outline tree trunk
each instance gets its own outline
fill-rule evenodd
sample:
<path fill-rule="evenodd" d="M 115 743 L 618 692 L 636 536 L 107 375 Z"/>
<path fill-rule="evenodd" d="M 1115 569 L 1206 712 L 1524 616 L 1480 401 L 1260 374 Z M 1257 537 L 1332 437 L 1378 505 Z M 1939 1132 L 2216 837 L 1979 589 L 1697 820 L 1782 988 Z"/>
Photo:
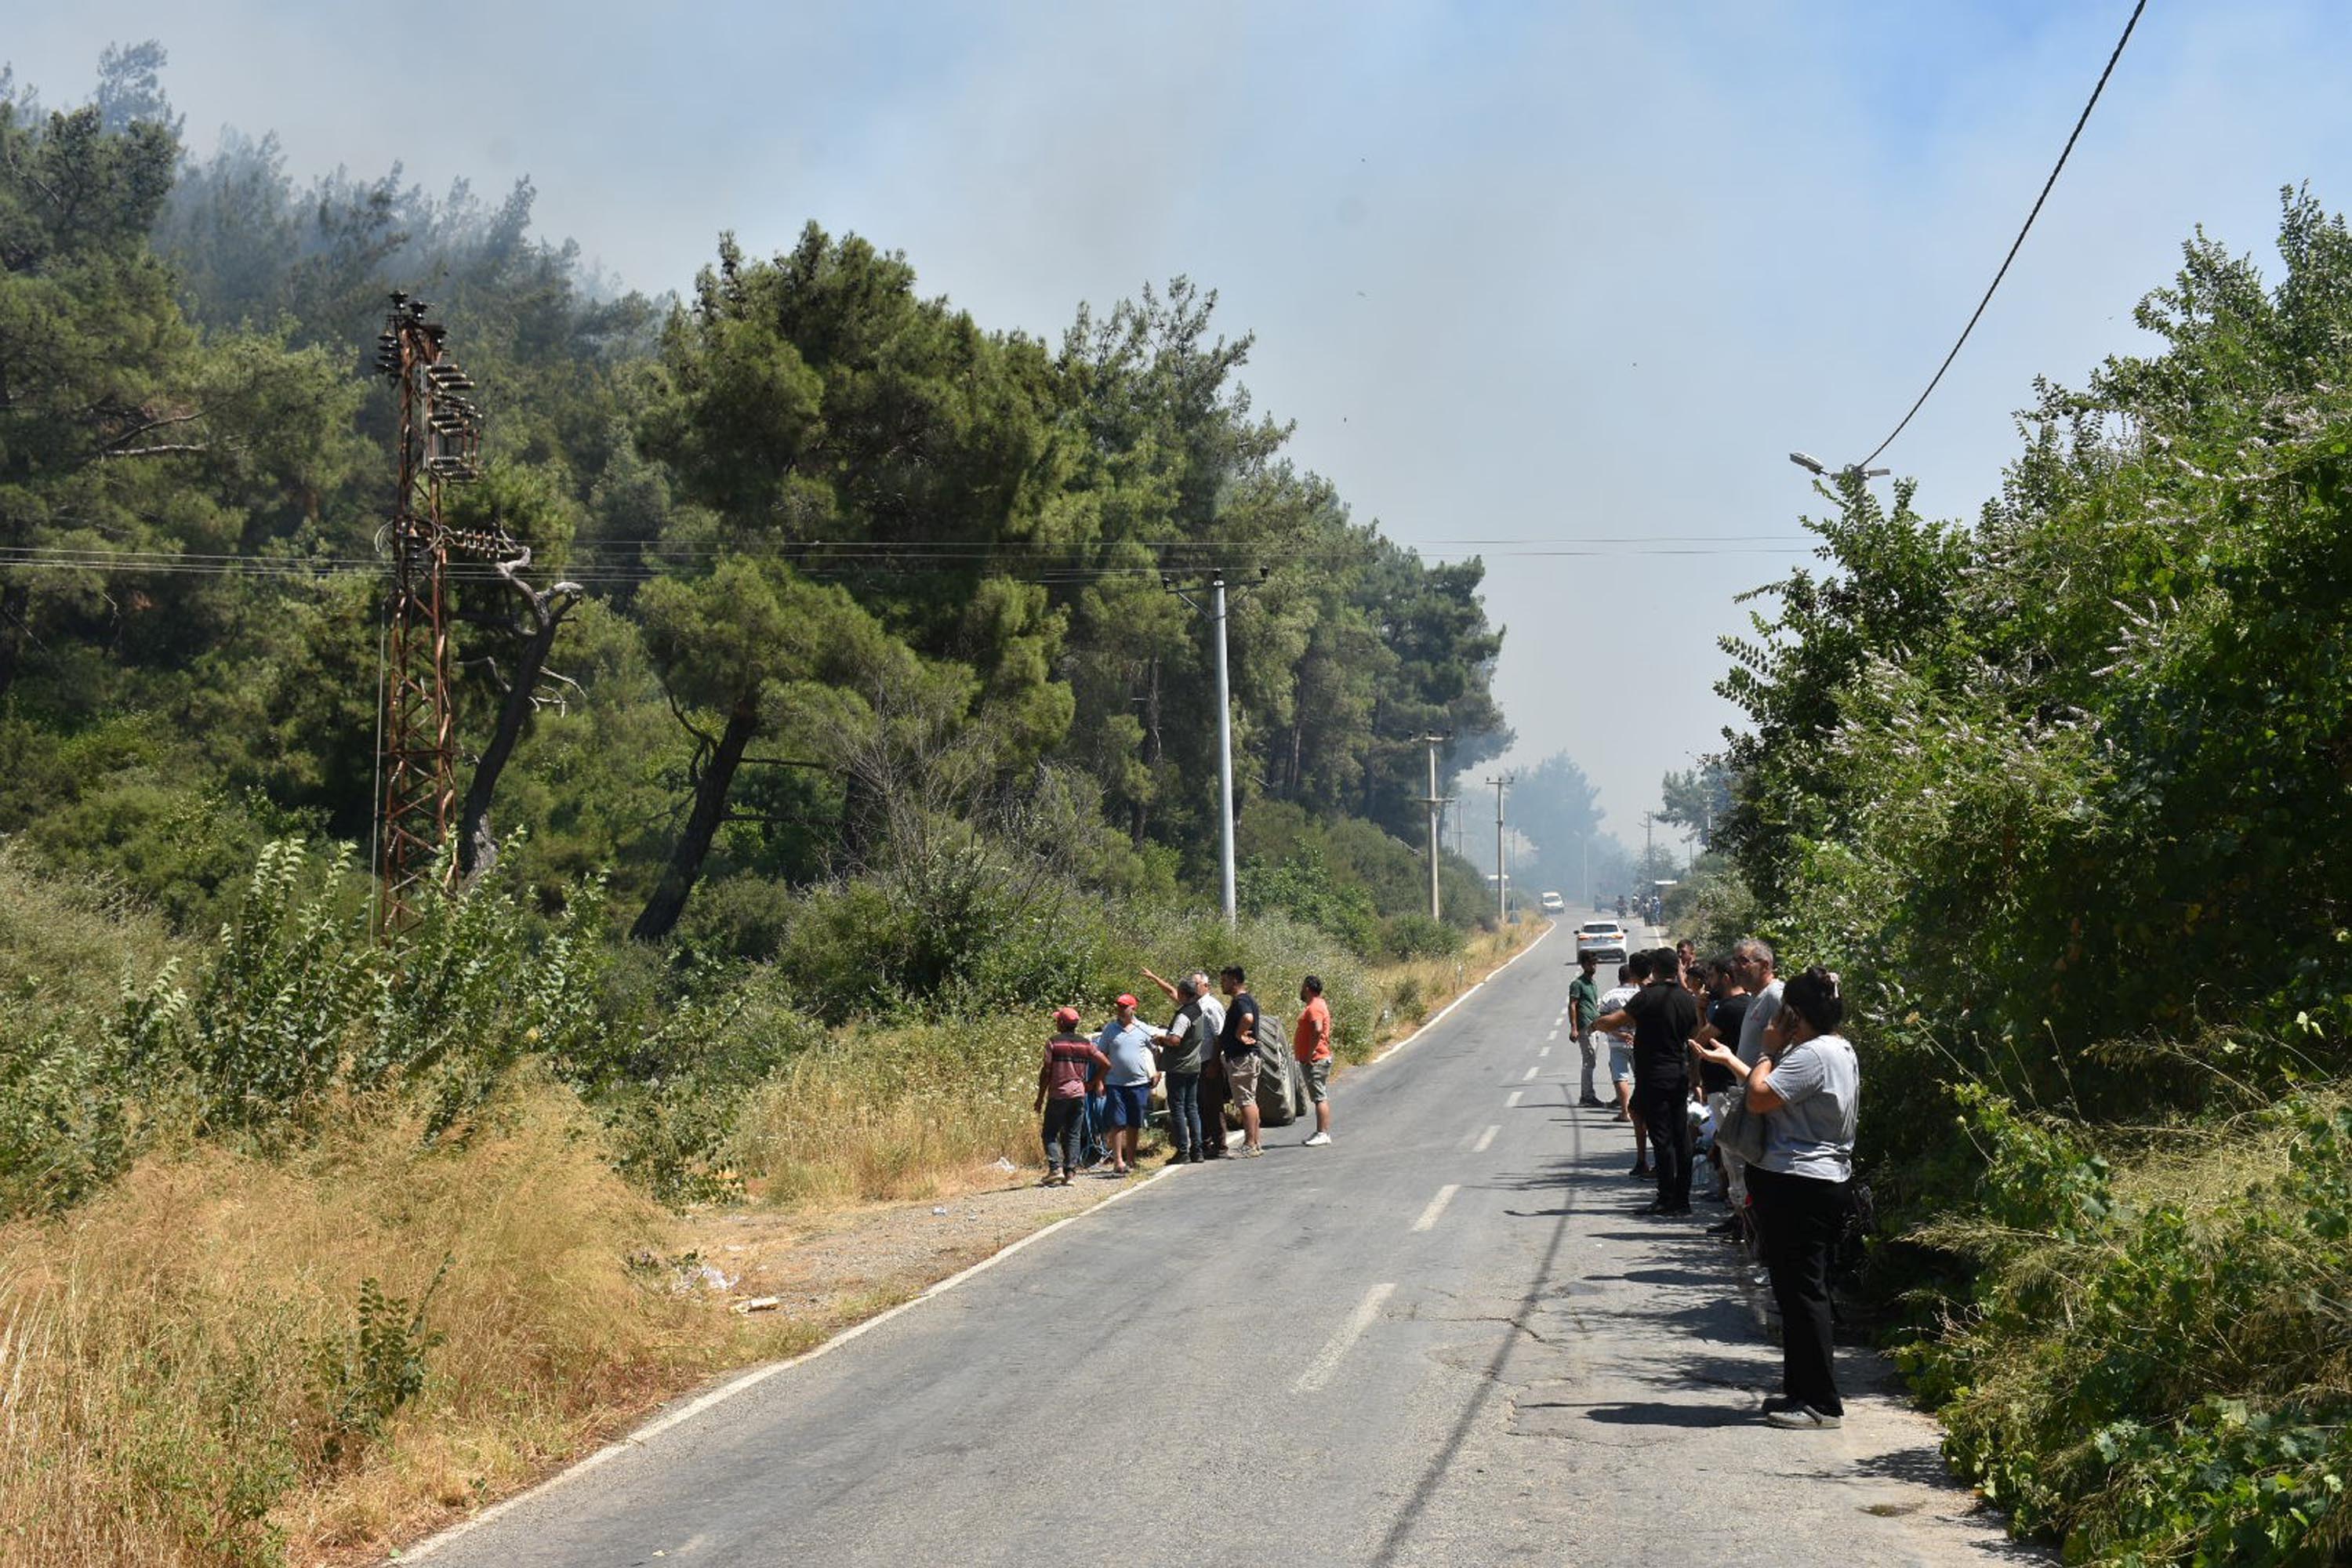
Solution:
<path fill-rule="evenodd" d="M 724 822 L 730 783 L 759 725 L 756 697 L 740 701 L 730 714 L 728 723 L 705 762 L 696 783 L 693 808 L 674 846 L 667 867 L 630 932 L 633 941 L 655 942 L 667 936 L 675 927 L 698 880 L 719 826 Z"/>
<path fill-rule="evenodd" d="M 1156 653 L 1147 659 L 1143 760 L 1148 770 L 1155 774 L 1163 754 L 1161 733 L 1160 660 Z M 1131 801 L 1130 837 L 1139 847 L 1144 842 L 1149 816 L 1149 790 Z"/>
<path fill-rule="evenodd" d="M 11 584 L 0 588 L 0 699 L 6 696 L 18 671 L 24 643 L 24 626 L 29 609 L 29 589 L 21 584 Z"/>
<path fill-rule="evenodd" d="M 506 691 L 494 733 L 478 760 L 462 805 L 457 847 L 461 885 L 469 885 L 495 865 L 499 852 L 488 816 L 498 782 L 534 708 L 534 693 L 569 603 L 560 601 L 538 616 L 518 651 L 518 667 Z"/>

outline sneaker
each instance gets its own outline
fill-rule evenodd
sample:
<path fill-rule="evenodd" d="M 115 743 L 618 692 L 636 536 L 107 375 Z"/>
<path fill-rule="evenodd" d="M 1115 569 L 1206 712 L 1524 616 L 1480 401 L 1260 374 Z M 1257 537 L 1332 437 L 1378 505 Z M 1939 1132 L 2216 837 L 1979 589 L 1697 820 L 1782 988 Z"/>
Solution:
<path fill-rule="evenodd" d="M 1842 1415 L 1826 1414 L 1809 1406 L 1799 1404 L 1788 1408 L 1767 1410 L 1764 1418 L 1767 1424 L 1780 1429 L 1798 1430 L 1816 1430 L 1839 1428 L 1843 1426 Z"/>
<path fill-rule="evenodd" d="M 1629 1179 L 1654 1179 L 1654 1168 L 1646 1163 L 1637 1163 L 1627 1173 Z"/>
<path fill-rule="evenodd" d="M 1333 1141 L 1328 1132 L 1318 1131 L 1302 1141 L 1305 1147 L 1318 1147 L 1329 1145 Z"/>
<path fill-rule="evenodd" d="M 1239 1157 L 1251 1159 L 1262 1157 L 1265 1152 L 1261 1146 L 1252 1145 L 1245 1145 L 1238 1152 Z"/>
<path fill-rule="evenodd" d="M 1042 1187 L 1049 1187 L 1061 1184 L 1064 1179 L 1059 1170 L 1050 1170 L 1039 1181 L 1037 1184 Z"/>
<path fill-rule="evenodd" d="M 1596 1109 L 1605 1109 L 1610 1103 L 1593 1095 L 1586 1095 L 1580 1098 L 1578 1103 L 1580 1108 Z"/>

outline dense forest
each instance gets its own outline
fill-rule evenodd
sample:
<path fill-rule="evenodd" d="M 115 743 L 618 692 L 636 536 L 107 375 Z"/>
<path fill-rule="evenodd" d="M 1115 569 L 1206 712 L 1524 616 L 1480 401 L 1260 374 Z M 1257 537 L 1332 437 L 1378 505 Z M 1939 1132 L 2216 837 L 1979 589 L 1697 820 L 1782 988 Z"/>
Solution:
<path fill-rule="evenodd" d="M 1446 856 L 1439 921 L 1420 853 L 1427 731 L 1446 731 L 1449 774 L 1506 749 L 1478 563 L 1425 563 L 1285 457 L 1289 428 L 1255 409 L 1240 378 L 1252 345 L 1187 279 L 1074 317 L 1057 342 L 988 328 L 921 286 L 906 257 L 811 225 L 782 255 L 751 257 L 729 237 L 676 294 L 619 289 L 532 226 L 533 191 L 425 193 L 401 173 L 298 179 L 273 137 L 187 149 L 152 44 L 108 50 L 92 100 L 54 110 L 0 72 L 0 1562 L 272 1563 L 380 1547 L 530 1476 L 709 1371 L 805 1347 L 812 1322 L 733 1318 L 675 1242 L 679 1214 L 712 1201 L 845 1205 L 920 1196 L 1037 1157 L 1029 1101 L 1045 1005 L 1077 1001 L 1097 1018 L 1144 971 L 1245 963 L 1280 1009 L 1304 973 L 1324 976 L 1339 1055 L 1358 1061 L 1452 991 L 1489 895 L 1469 862 Z M 395 289 L 425 302 L 488 415 L 480 475 L 445 496 L 451 528 L 505 531 L 531 552 L 517 580 L 457 569 L 449 603 L 460 823 L 410 921 L 379 931 L 370 868 L 380 786 L 396 393 L 371 363 Z M 1214 644 L 1204 584 L 1227 580 L 1241 919 L 1220 918 Z"/>
<path fill-rule="evenodd" d="M 2024 444 L 1973 527 L 1917 515 L 1907 483 L 1884 498 L 1851 473 L 1824 488 L 1819 565 L 1776 584 L 1720 688 L 1748 717 L 1725 754 L 1731 795 L 1685 914 L 1717 937 L 1760 925 L 1792 959 L 1843 970 L 1864 1063 L 1864 1158 L 1893 1233 L 1875 1256 L 1881 1290 L 1914 1313 L 1906 1361 L 1948 1426 L 1948 1454 L 2025 1528 L 2063 1535 L 2072 1561 L 2341 1562 L 2352 1536 L 2344 1480 L 2352 1470 L 2352 1127 L 2346 1042 L 2352 1037 L 2352 234 L 2305 191 L 2285 193 L 2276 275 L 2200 233 L 2176 279 L 2138 306 L 2150 351 L 2109 359 L 2079 389 L 2042 382 L 2020 419 Z"/>
<path fill-rule="evenodd" d="M 499 523 L 533 550 L 535 577 L 583 589 L 556 637 L 540 704 L 490 806 L 494 837 L 530 846 L 516 871 L 551 910 L 578 879 L 597 874 L 635 934 L 761 960 L 781 951 L 813 888 L 845 886 L 940 844 L 938 824 L 969 826 L 984 852 L 1051 858 L 1055 878 L 1138 901 L 1215 896 L 1215 742 L 1207 620 L 1176 593 L 1220 568 L 1237 584 L 1230 621 L 1246 900 L 1266 906 L 1296 860 L 1333 889 L 1358 944 L 1378 952 L 1381 921 L 1413 910 L 1424 730 L 1449 731 L 1448 772 L 1497 754 L 1510 738 L 1487 689 L 1501 639 L 1478 602 L 1479 564 L 1428 565 L 1353 518 L 1329 484 L 1285 459 L 1286 426 L 1255 410 L 1239 379 L 1251 342 L 1216 331 L 1214 294 L 1184 279 L 1076 318 L 1057 343 L 987 329 L 920 287 L 910 262 L 860 237 L 809 228 L 785 255 L 749 258 L 728 238 L 682 298 L 614 291 L 532 228 L 530 184 L 487 202 L 462 184 L 435 198 L 390 173 L 297 182 L 275 140 L 226 135 L 208 157 L 186 151 L 151 46 L 110 51 L 90 104 L 53 113 L 12 82 L 0 104 L 0 255 L 6 260 L 0 453 L 0 830 L 49 864 L 99 869 L 191 930 L 215 923 L 264 843 L 293 834 L 365 845 L 372 821 L 392 395 L 366 362 L 393 288 L 427 298 L 489 411 L 485 477 L 452 496 L 453 524 Z M 460 765 L 479 753 L 514 658 L 513 608 L 495 582 L 457 593 Z M 1475 881 L 1454 865 L 1452 914 L 1480 909 Z"/>

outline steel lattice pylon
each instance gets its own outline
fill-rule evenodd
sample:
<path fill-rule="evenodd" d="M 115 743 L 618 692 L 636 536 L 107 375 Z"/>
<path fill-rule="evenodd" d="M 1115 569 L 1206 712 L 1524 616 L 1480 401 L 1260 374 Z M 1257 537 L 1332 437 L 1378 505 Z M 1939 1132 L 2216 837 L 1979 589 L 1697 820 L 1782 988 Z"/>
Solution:
<path fill-rule="evenodd" d="M 416 896 L 445 843 L 457 795 L 452 674 L 446 589 L 450 554 L 496 555 L 504 541 L 452 532 L 442 521 L 442 488 L 478 476 L 480 410 L 466 395 L 475 385 L 444 353 L 445 327 L 425 320 L 427 305 L 397 291 L 377 345 L 376 369 L 397 383 L 396 492 L 386 538 L 393 568 L 384 671 L 376 872 L 381 883 L 378 929 L 392 931 L 414 920 Z"/>

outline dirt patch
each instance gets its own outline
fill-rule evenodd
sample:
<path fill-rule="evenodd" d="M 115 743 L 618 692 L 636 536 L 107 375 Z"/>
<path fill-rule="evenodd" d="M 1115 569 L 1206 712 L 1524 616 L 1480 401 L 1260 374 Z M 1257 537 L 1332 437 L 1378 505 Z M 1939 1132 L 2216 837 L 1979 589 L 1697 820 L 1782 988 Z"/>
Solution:
<path fill-rule="evenodd" d="M 1033 1173 L 975 1174 L 956 1196 L 910 1202 L 870 1205 L 820 1214 L 748 1208 L 707 1211 L 687 1219 L 681 1234 L 704 1262 L 726 1279 L 726 1293 L 738 1303 L 774 1297 L 776 1316 L 824 1329 L 845 1325 L 963 1269 L 1047 1225 L 1090 1208 L 1136 1181 L 1082 1173 L 1068 1188 L 1040 1188 Z M 1146 1161 L 1146 1174 L 1159 1163 Z"/>

